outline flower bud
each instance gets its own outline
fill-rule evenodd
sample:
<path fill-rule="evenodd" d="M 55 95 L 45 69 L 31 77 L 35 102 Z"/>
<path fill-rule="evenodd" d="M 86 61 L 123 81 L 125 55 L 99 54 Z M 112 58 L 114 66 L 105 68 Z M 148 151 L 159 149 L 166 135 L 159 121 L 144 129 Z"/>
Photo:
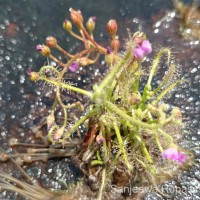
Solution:
<path fill-rule="evenodd" d="M 88 30 L 90 33 L 91 35 L 93 31 L 94 31 L 95 27 L 96 18 L 97 17 L 93 16 L 89 18 L 86 24 L 86 26 Z"/>
<path fill-rule="evenodd" d="M 40 77 L 39 76 L 38 72 L 31 72 L 31 73 L 30 77 L 29 77 L 31 81 L 38 81 Z"/>
<path fill-rule="evenodd" d="M 110 22 L 107 23 L 107 32 L 112 36 L 116 35 L 117 30 L 118 28 L 118 24 L 117 26 L 116 20 L 112 19 L 108 21 Z"/>
<path fill-rule="evenodd" d="M 77 11 L 71 8 L 69 9 L 70 13 L 70 16 L 75 25 L 79 26 L 79 25 L 83 23 L 83 18 L 81 12 L 82 11 Z"/>
<path fill-rule="evenodd" d="M 111 54 L 105 54 L 105 60 L 106 64 L 111 65 L 113 63 L 114 59 L 114 53 L 109 53 Z"/>
<path fill-rule="evenodd" d="M 78 61 L 81 66 L 86 66 L 90 64 L 93 64 L 94 62 L 94 61 L 86 57 L 83 57 L 78 60 Z"/>
<path fill-rule="evenodd" d="M 130 105 L 136 105 L 140 102 L 141 98 L 138 98 L 140 97 L 136 95 L 132 95 L 129 100 Z"/>
<path fill-rule="evenodd" d="M 30 80 L 33 81 L 38 81 L 40 77 L 39 78 L 39 73 L 37 72 L 32 72 L 30 68 L 28 68 L 27 73 L 29 77 Z"/>
<path fill-rule="evenodd" d="M 52 48 L 56 47 L 57 43 L 57 41 L 55 37 L 50 36 L 46 38 L 46 45 L 51 48 Z"/>
<path fill-rule="evenodd" d="M 42 45 L 38 44 L 37 46 L 36 44 L 35 50 L 40 52 L 43 56 L 49 56 L 51 53 L 50 48 L 48 46 L 44 45 Z"/>
<path fill-rule="evenodd" d="M 71 23 L 68 19 L 64 19 L 66 20 L 63 22 L 63 27 L 66 31 L 71 32 L 72 28 L 72 24 Z"/>
<path fill-rule="evenodd" d="M 99 145 L 103 144 L 103 143 L 105 140 L 100 132 L 99 135 L 96 136 L 96 141 Z"/>
<path fill-rule="evenodd" d="M 55 131 L 55 132 L 53 136 L 54 140 L 58 141 L 60 139 L 64 132 L 65 127 L 63 126 L 59 128 Z"/>

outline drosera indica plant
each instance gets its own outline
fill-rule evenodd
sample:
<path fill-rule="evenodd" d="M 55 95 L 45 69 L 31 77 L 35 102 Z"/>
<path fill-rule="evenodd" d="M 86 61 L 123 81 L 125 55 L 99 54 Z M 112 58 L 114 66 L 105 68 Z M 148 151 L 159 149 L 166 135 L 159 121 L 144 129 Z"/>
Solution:
<path fill-rule="evenodd" d="M 12 159 L 18 166 L 27 163 L 37 160 L 45 161 L 57 157 L 71 157 L 83 172 L 84 179 L 99 200 L 108 197 L 110 189 L 114 192 L 119 193 L 119 188 L 130 187 L 154 186 L 160 192 L 157 185 L 174 176 L 180 168 L 187 166 L 192 160 L 192 154 L 178 146 L 178 141 L 181 137 L 182 114 L 179 108 L 168 105 L 164 98 L 182 81 L 174 78 L 176 66 L 171 60 L 171 50 L 167 48 L 161 48 L 153 60 L 148 75 L 147 81 L 142 88 L 141 78 L 144 74 L 142 63 L 146 56 L 153 52 L 152 46 L 144 32 L 137 32 L 133 34 L 128 31 L 129 37 L 124 45 L 124 50 L 119 51 L 120 43 L 117 33 L 118 26 L 116 21 L 112 18 L 107 24 L 107 31 L 110 36 L 110 43 L 106 48 L 95 41 L 93 34 L 96 23 L 96 17 L 90 17 L 84 27 L 84 21 L 81 12 L 70 8 L 70 16 L 73 23 L 78 29 L 79 35 L 72 30 L 72 23 L 68 20 L 64 20 L 63 27 L 70 35 L 83 42 L 84 49 L 74 55 L 63 49 L 58 43 L 55 37 L 50 36 L 46 38 L 46 44 L 36 45 L 36 50 L 56 63 L 57 67 L 48 65 L 40 68 L 39 73 L 28 69 L 28 75 L 32 81 L 41 80 L 55 88 L 55 100 L 44 123 L 33 130 L 37 137 L 44 139 L 44 145 L 29 144 L 21 143 L 13 137 L 10 141 L 10 146 L 28 146 L 26 153 L 11 154 L 1 153 L 1 160 Z M 100 83 L 95 83 L 90 91 L 71 85 L 65 81 L 68 71 L 75 72 L 81 67 L 95 64 L 103 54 L 107 67 L 107 73 Z M 70 105 L 63 100 L 62 90 L 70 90 L 88 97 L 89 106 L 85 107 L 79 101 Z M 32 186 L 23 187 L 24 191 L 15 190 L 31 199 L 49 199 L 53 196 L 61 199 L 67 196 L 67 191 L 62 191 L 49 192 L 49 196 L 35 197 L 26 188 L 31 187 L 31 192 L 34 187 L 40 192 L 34 182 Z M 153 88 L 153 79 L 157 74 L 161 60 L 165 60 L 167 71 L 157 87 Z M 84 114 L 80 119 L 74 122 L 73 126 L 68 126 L 68 112 L 70 108 L 80 109 Z M 1 181 L 10 177 L 2 172 L 0 185 L 2 189 L 17 188 L 8 181 Z M 52 49 L 58 50 L 68 58 L 67 64 L 52 55 Z M 85 127 L 84 137 L 78 139 L 74 135 L 81 125 Z M 59 109 L 63 114 L 63 119 L 58 119 L 56 113 Z M 41 128 L 46 123 L 47 134 L 42 133 Z M 78 199 L 76 191 L 70 197 Z M 14 178 L 10 178 L 13 183 L 18 182 Z"/>

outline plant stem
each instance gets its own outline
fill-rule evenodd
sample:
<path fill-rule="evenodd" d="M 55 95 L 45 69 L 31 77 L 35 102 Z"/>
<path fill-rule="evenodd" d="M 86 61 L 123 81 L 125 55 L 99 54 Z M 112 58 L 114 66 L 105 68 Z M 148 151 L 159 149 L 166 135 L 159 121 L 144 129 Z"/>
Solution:
<path fill-rule="evenodd" d="M 106 77 L 100 85 L 99 87 L 101 91 L 104 87 L 109 86 L 110 86 L 110 83 L 114 81 L 112 80 L 115 80 L 115 77 L 119 71 L 122 66 L 126 63 L 127 63 L 127 61 L 130 57 L 131 55 L 130 50 L 128 50 L 124 58 L 120 60 L 120 62 L 115 65 L 115 66 Z"/>
<path fill-rule="evenodd" d="M 71 57 L 69 58 L 73 58 L 73 55 L 64 50 L 62 47 L 57 44 L 56 47 L 56 48 L 66 56 Z"/>
<path fill-rule="evenodd" d="M 152 129 L 156 129 L 160 127 L 160 125 L 156 124 L 148 124 L 128 115 L 124 112 L 121 110 L 116 106 L 110 102 L 108 101 L 106 101 L 105 104 L 106 108 L 111 111 L 117 114 L 124 119 L 128 120 L 131 124 L 140 126 L 141 128 Z"/>
<path fill-rule="evenodd" d="M 157 144 L 160 151 L 163 152 L 163 150 L 162 145 L 161 145 L 157 134 L 156 131 L 153 131 L 154 138 Z"/>
<path fill-rule="evenodd" d="M 108 53 L 107 52 L 105 48 L 100 45 L 96 42 L 95 41 L 93 38 L 94 37 L 91 37 L 83 25 L 81 25 L 80 28 L 91 43 L 95 46 L 96 46 L 98 50 L 104 54 Z"/>
<path fill-rule="evenodd" d="M 172 63 L 169 67 L 167 75 L 164 77 L 162 81 L 157 88 L 153 91 L 154 93 L 154 95 L 160 90 L 169 82 L 173 75 L 175 71 L 175 65 L 173 64 Z"/>
<path fill-rule="evenodd" d="M 149 163 L 153 163 L 151 156 L 150 156 L 145 144 L 138 133 L 134 133 L 134 137 L 140 142 L 141 146 L 140 145 L 143 155 L 145 156 Z"/>
<path fill-rule="evenodd" d="M 66 83 L 56 81 L 52 79 L 46 77 L 46 75 L 44 73 L 45 69 L 49 69 L 47 70 L 52 69 L 54 72 L 55 70 L 55 68 L 51 66 L 45 66 L 41 68 L 40 73 L 40 79 L 41 79 L 49 83 L 57 86 L 60 87 L 70 90 L 80 93 L 87 96 L 92 97 L 93 95 L 92 93 L 82 89 L 72 86 Z"/>
<path fill-rule="evenodd" d="M 99 192 L 98 199 L 96 200 L 102 200 L 103 188 L 104 190 L 106 179 L 106 171 L 105 167 L 102 171 L 102 175 L 101 186 Z"/>
<path fill-rule="evenodd" d="M 48 57 L 55 62 L 57 62 L 55 63 L 59 66 L 65 67 L 65 64 L 63 63 L 54 56 L 53 56 L 51 53 Z"/>
<path fill-rule="evenodd" d="M 151 103 L 154 105 L 158 102 L 163 98 L 164 98 L 165 95 L 173 89 L 176 85 L 181 83 L 183 80 L 179 80 L 175 82 L 168 87 L 161 93 L 157 96 L 157 98 Z"/>
<path fill-rule="evenodd" d="M 80 101 L 74 103 L 65 105 L 62 101 L 60 91 L 60 87 L 57 86 L 56 97 L 56 103 L 58 101 L 60 105 L 63 109 L 66 108 L 64 109 L 69 109 L 75 107 L 79 107 L 80 108 L 82 104 L 79 102 Z"/>
<path fill-rule="evenodd" d="M 69 30 L 69 34 L 77 39 L 81 41 L 83 41 L 83 38 L 79 36 L 79 35 L 75 33 L 71 30 L 70 32 Z"/>
<path fill-rule="evenodd" d="M 64 118 L 63 126 L 64 128 L 67 124 L 67 112 L 66 108 L 63 108 Z"/>
<path fill-rule="evenodd" d="M 150 72 L 150 73 L 147 84 L 150 85 L 151 85 L 151 80 L 152 82 L 153 77 L 155 74 L 158 68 L 158 65 L 160 61 L 163 54 L 166 53 L 167 55 L 167 63 L 168 65 L 170 61 L 171 51 L 169 48 L 164 48 L 160 50 L 157 55 L 155 59 L 154 60 L 152 68 Z"/>
<path fill-rule="evenodd" d="M 88 49 L 88 45 L 84 34 L 82 30 L 81 29 L 79 30 L 83 39 L 83 41 L 85 49 Z"/>
<path fill-rule="evenodd" d="M 95 51 L 96 48 L 92 48 L 84 50 L 73 56 L 74 57 L 70 59 L 64 66 L 63 70 L 59 73 L 58 80 L 61 80 L 68 68 L 72 63 L 73 62 L 78 58 L 82 57 L 84 55 L 92 52 Z"/>
<path fill-rule="evenodd" d="M 118 142 L 119 142 L 120 149 L 122 153 L 123 158 L 129 170 L 131 171 L 133 168 L 129 162 L 127 156 L 126 152 L 123 145 L 123 140 L 122 140 L 120 132 L 118 126 L 115 124 L 114 123 L 114 127 Z"/>
<path fill-rule="evenodd" d="M 60 83 L 60 85 L 63 89 L 64 88 L 75 91 L 75 92 L 80 93 L 89 97 L 92 97 L 92 93 L 88 91 L 75 87 L 65 83 Z"/>
<path fill-rule="evenodd" d="M 88 113 L 75 123 L 73 127 L 70 131 L 65 133 L 63 138 L 62 141 L 64 141 L 72 135 L 84 121 L 90 117 L 98 112 L 98 109 L 94 109 L 88 112 Z"/>
<path fill-rule="evenodd" d="M 171 143 L 173 143 L 173 139 L 172 136 L 171 136 L 161 129 L 158 129 L 159 132 Z"/>
<path fill-rule="evenodd" d="M 92 160 L 90 164 L 93 166 L 96 165 L 103 165 L 105 163 L 101 160 Z"/>

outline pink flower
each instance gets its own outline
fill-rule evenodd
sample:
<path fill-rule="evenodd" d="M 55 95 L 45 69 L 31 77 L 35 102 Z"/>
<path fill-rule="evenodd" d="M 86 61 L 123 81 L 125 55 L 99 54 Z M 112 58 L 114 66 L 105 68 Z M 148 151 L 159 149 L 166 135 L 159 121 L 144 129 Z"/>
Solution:
<path fill-rule="evenodd" d="M 139 60 L 143 59 L 143 57 L 151 53 L 152 51 L 152 47 L 149 41 L 147 40 L 143 40 L 141 44 L 138 44 L 134 50 L 133 51 L 134 54 L 136 58 L 141 59 Z"/>
<path fill-rule="evenodd" d="M 78 70 L 79 68 L 79 64 L 76 62 L 71 62 L 73 63 L 69 66 L 69 70 L 72 72 L 74 72 Z"/>
<path fill-rule="evenodd" d="M 144 55 L 144 52 L 139 46 L 135 48 L 133 52 L 136 58 L 141 59 L 139 60 L 143 59 Z"/>
<path fill-rule="evenodd" d="M 144 40 L 141 45 L 141 49 L 143 50 L 145 55 L 147 55 L 151 53 L 152 51 L 152 47 L 149 41 L 148 40 Z"/>
<path fill-rule="evenodd" d="M 183 164 L 181 163 L 185 161 L 187 157 L 186 154 L 180 152 L 176 149 L 172 148 L 169 148 L 167 149 L 162 153 L 162 157 L 165 159 L 168 159 L 173 161 L 177 161 L 178 163 L 179 164 Z"/>

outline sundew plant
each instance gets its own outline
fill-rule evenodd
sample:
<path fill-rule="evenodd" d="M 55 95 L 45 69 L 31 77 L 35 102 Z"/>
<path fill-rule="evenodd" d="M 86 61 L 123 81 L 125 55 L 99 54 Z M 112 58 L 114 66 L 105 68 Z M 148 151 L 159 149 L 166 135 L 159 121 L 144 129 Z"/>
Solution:
<path fill-rule="evenodd" d="M 159 189 L 158 185 L 175 176 L 180 168 L 187 167 L 192 159 L 191 153 L 180 147 L 178 143 L 181 136 L 182 114 L 179 108 L 168 104 L 165 97 L 177 86 L 185 80 L 176 78 L 176 62 L 171 59 L 171 48 L 161 48 L 155 55 L 151 65 L 147 68 L 142 65 L 145 58 L 154 52 L 154 48 L 145 33 L 141 32 L 132 33 L 127 29 L 128 38 L 122 45 L 117 34 L 118 24 L 113 18 L 107 22 L 107 31 L 110 36 L 110 42 L 105 48 L 95 40 L 93 33 L 96 23 L 96 17 L 90 17 L 84 26 L 82 12 L 69 8 L 72 23 L 66 19 L 63 24 L 63 28 L 72 36 L 83 43 L 84 48 L 78 53 L 72 54 L 63 49 L 55 37 L 50 36 L 46 38 L 45 44 L 40 44 L 35 47 L 37 51 L 56 63 L 57 66 L 45 65 L 37 72 L 32 69 L 27 70 L 28 75 L 33 82 L 40 81 L 47 83 L 55 92 L 55 99 L 46 117 L 45 130 L 40 127 L 32 132 L 42 139 L 43 145 L 21 143 L 13 137 L 9 142 L 10 146 L 27 146 L 27 152 L 14 154 L 1 153 L 1 160 L 6 162 L 9 158 L 17 165 L 20 170 L 29 180 L 29 184 L 16 179 L 1 171 L 0 184 L 1 189 L 14 191 L 30 199 L 38 200 L 53 199 L 83 199 L 80 184 L 88 185 L 88 190 L 92 191 L 87 199 L 109 199 L 109 192 L 120 195 L 129 195 L 121 188 L 128 187 L 147 187 L 154 186 L 157 191 L 164 195 Z M 61 157 L 71 157 L 83 173 L 84 177 L 81 182 L 65 191 L 43 189 L 26 174 L 20 166 L 25 163 L 29 163 L 39 160 L 45 161 Z M 74 73 L 81 67 L 92 66 L 101 68 L 99 59 L 104 59 L 107 67 L 107 72 L 100 82 L 94 84 L 90 91 L 75 86 L 65 81 L 69 72 Z M 65 99 L 66 91 L 72 91 L 87 97 L 88 102 L 86 107 L 80 101 L 70 104 Z M 165 74 L 156 87 L 153 81 L 157 74 L 161 62 L 165 64 L 166 68 Z M 68 115 L 71 108 L 80 110 L 82 116 L 69 125 Z M 67 63 L 59 59 L 51 53 L 57 51 L 68 59 Z M 78 137 L 78 131 L 80 127 L 84 127 L 84 136 Z M 144 75 L 148 77 L 145 83 L 140 81 Z M 80 34 L 75 33 L 72 26 L 76 26 Z M 62 117 L 58 117 L 57 112 L 62 112 Z"/>

